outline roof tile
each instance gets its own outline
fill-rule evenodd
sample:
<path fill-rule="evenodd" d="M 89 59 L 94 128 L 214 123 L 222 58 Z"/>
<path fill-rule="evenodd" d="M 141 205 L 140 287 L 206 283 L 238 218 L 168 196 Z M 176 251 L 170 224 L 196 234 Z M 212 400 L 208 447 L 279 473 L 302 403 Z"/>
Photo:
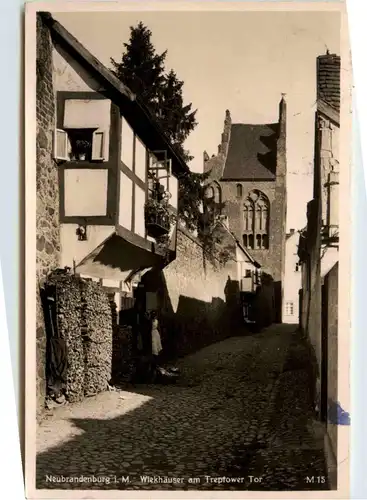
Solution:
<path fill-rule="evenodd" d="M 276 172 L 277 139 L 279 126 L 276 122 L 275 124 L 271 124 L 251 125 L 247 124 L 232 124 L 228 152 L 224 170 L 222 180 L 274 180 Z"/>

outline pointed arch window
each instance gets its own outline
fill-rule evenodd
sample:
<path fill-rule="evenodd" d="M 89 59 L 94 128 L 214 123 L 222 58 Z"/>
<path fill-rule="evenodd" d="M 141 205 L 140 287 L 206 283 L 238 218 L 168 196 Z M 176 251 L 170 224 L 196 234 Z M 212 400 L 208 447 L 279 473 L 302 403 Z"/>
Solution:
<path fill-rule="evenodd" d="M 243 194 L 243 189 L 241 184 L 237 184 L 236 189 L 237 193 L 237 197 L 240 198 L 242 198 Z"/>
<path fill-rule="evenodd" d="M 269 201 L 265 194 L 257 190 L 252 190 L 244 202 L 244 226 L 243 243 L 246 248 L 251 249 L 259 249 L 263 250 L 269 248 Z"/>
<path fill-rule="evenodd" d="M 222 214 L 222 192 L 220 184 L 215 181 L 207 186 L 205 191 L 205 195 L 208 201 L 207 208 L 210 207 L 210 210 L 214 210 L 217 216 Z"/>
<path fill-rule="evenodd" d="M 215 189 L 211 186 L 209 186 L 206 190 L 206 197 L 209 199 L 213 199 L 215 195 L 214 190 Z"/>
<path fill-rule="evenodd" d="M 214 199 L 215 203 L 220 204 L 221 204 L 222 196 L 221 188 L 219 184 L 216 182 L 215 181 L 213 185 L 214 195 Z"/>

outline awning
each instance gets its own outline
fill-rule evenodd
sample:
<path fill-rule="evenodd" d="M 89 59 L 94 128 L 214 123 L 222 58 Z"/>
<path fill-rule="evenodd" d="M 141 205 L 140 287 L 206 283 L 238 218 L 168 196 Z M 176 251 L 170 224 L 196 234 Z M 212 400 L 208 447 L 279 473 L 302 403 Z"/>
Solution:
<path fill-rule="evenodd" d="M 150 268 L 161 265 L 163 257 L 159 254 L 140 247 L 124 239 L 116 233 L 113 233 L 81 261 L 76 267 L 76 272 L 82 274 L 98 278 L 103 278 L 118 281 L 124 281 L 131 276 L 134 271 Z"/>

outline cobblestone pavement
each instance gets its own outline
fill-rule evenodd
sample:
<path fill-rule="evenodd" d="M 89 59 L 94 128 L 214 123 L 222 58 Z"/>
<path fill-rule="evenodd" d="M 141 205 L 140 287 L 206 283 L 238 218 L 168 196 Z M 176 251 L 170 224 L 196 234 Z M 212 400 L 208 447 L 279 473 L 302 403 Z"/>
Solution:
<path fill-rule="evenodd" d="M 179 382 L 173 386 L 126 386 L 121 390 L 103 393 L 79 403 L 58 408 L 38 425 L 36 485 L 37 489 L 176 489 L 225 490 L 251 489 L 278 490 L 327 489 L 322 448 L 324 435 L 314 422 L 308 388 L 309 380 L 306 351 L 294 328 L 287 325 L 276 325 L 257 335 L 230 338 L 210 346 L 180 360 L 178 365 L 182 372 Z"/>

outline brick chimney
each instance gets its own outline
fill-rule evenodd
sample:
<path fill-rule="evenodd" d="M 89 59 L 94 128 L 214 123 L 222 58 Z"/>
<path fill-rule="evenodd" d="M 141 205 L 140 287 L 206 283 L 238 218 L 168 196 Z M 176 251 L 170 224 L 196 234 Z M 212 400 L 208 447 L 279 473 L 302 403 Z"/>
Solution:
<path fill-rule="evenodd" d="M 327 51 L 326 55 L 322 55 L 317 58 L 317 99 L 323 101 L 336 110 L 340 112 L 340 74 L 341 60 L 339 55 L 331 54 Z"/>

